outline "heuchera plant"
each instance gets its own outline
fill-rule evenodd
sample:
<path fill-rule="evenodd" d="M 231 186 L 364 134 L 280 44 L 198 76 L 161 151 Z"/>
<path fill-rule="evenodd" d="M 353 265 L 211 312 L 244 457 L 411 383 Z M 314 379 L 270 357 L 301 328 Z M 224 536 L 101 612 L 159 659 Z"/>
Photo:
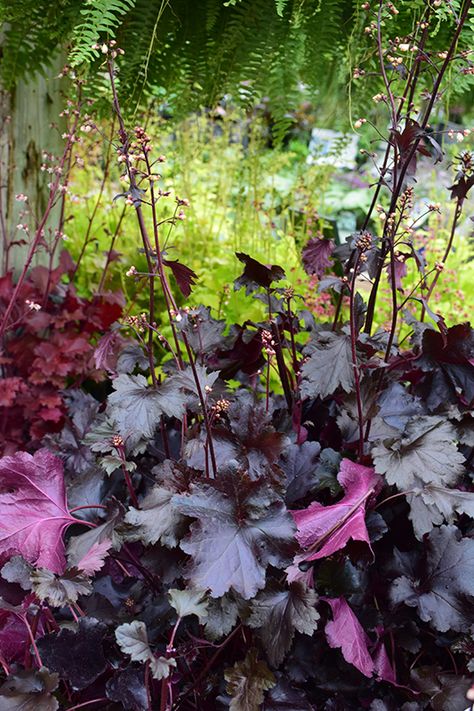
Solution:
<path fill-rule="evenodd" d="M 239 252 L 242 271 L 234 286 L 266 304 L 267 319 L 228 327 L 203 306 L 178 308 L 169 277 L 189 297 L 196 274 L 164 253 L 162 239 L 184 215 L 187 201 L 178 197 L 167 221 L 156 219 L 156 201 L 164 199 L 149 137 L 141 126 L 128 133 L 115 92 L 117 50 L 113 41 L 103 48 L 118 124 L 118 156 L 130 184 L 124 198 L 135 212 L 149 271 L 128 270 L 129 277 L 149 286 L 149 312 L 122 321 L 137 335 L 133 342 L 120 342 L 114 332 L 104 335 L 94 352 L 97 367 L 113 374 L 110 392 L 92 393 L 82 386 L 91 342 L 83 335 L 101 331 L 120 315 L 116 304 L 80 302 L 64 285 L 59 312 L 39 311 L 20 321 L 47 369 L 49 343 L 68 342 L 82 365 L 68 371 L 71 360 L 53 349 L 47 384 L 61 399 L 59 424 L 35 452 L 37 439 L 0 460 L 0 660 L 5 676 L 0 692 L 0 708 L 78 709 L 279 711 L 283 710 L 458 711 L 465 708 L 474 665 L 474 494 L 472 482 L 474 373 L 474 335 L 469 323 L 450 326 L 428 306 L 443 265 L 429 272 L 419 257 L 410 228 L 416 155 L 434 146 L 434 159 L 442 156 L 426 128 L 446 69 L 455 59 L 456 41 L 470 4 L 464 4 L 452 43 L 442 58 L 430 57 L 427 43 L 431 8 L 413 34 L 384 50 L 380 33 L 394 6 L 381 4 L 373 22 L 391 123 L 380 179 L 365 225 L 343 248 L 309 242 L 303 262 L 338 305 L 333 323 L 316 323 L 300 296 L 283 283 L 285 271 Z M 451 191 L 455 206 L 448 256 L 473 175 L 472 157 L 463 152 Z M 378 287 L 385 272 L 389 272 L 394 310 L 390 330 L 372 332 Z M 434 89 L 421 120 L 413 119 L 417 79 L 428 57 Z M 406 294 L 396 259 L 400 245 L 420 269 L 419 291 Z M 389 200 L 382 235 L 368 229 L 371 212 L 386 190 Z M 12 328 L 13 306 L 9 307 L 4 349 L 7 354 L 24 334 Z M 165 300 L 168 322 L 158 322 L 155 307 L 158 287 Z M 360 279 L 370 280 L 371 292 L 366 305 L 356 288 Z M 404 318 L 411 336 L 399 345 L 397 325 Z M 386 72 L 386 52 L 403 57 Z M 413 61 L 404 65 L 405 44 L 414 44 Z M 404 310 L 409 302 L 418 306 L 419 320 Z M 277 373 L 281 389 L 272 393 L 269 382 Z M 349 322 L 344 323 L 342 305 L 348 298 Z M 48 318 L 41 328 L 35 321 L 42 314 Z"/>
<path fill-rule="evenodd" d="M 113 366 L 111 356 L 107 364 L 97 348 L 98 340 L 106 338 L 110 327 L 122 313 L 123 300 L 120 294 L 109 294 L 88 300 L 77 295 L 72 283 L 66 284 L 61 282 L 62 277 L 73 274 L 74 266 L 67 253 L 63 251 L 58 267 L 49 272 L 45 266 L 38 266 L 33 269 L 17 294 L 16 304 L 12 311 L 9 331 L 0 358 L 3 378 L 0 382 L 0 449 L 4 455 L 26 447 L 31 451 L 40 446 L 46 434 L 59 431 L 65 426 L 67 391 L 68 386 L 79 387 L 88 381 L 90 385 L 106 378 L 105 369 Z M 8 272 L 0 281 L 0 303 L 3 310 L 10 301 L 14 288 L 12 272 Z M 120 333 L 110 330 L 109 340 L 120 342 Z"/>

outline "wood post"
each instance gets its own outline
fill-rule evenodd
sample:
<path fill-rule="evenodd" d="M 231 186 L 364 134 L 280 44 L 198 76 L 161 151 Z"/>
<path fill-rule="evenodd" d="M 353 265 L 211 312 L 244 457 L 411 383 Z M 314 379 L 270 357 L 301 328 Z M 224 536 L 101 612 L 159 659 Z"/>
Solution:
<path fill-rule="evenodd" d="M 64 63 L 64 55 L 57 56 L 45 74 L 19 80 L 11 91 L 1 90 L 0 98 L 0 269 L 3 274 L 8 269 L 18 270 L 28 248 L 27 244 L 8 247 L 11 242 L 23 239 L 29 240 L 28 236 L 16 227 L 20 223 L 27 223 L 32 236 L 44 211 L 48 197 L 48 184 L 53 176 L 41 170 L 43 151 L 56 155 L 62 151 L 63 143 L 61 136 L 62 119 L 58 116 L 63 107 L 62 82 L 57 77 Z M 53 211 L 48 227 L 53 230 L 59 215 Z M 27 204 L 16 200 L 18 194 L 28 195 Z M 42 252 L 35 257 L 35 263 L 41 262 Z M 27 206 L 28 214 L 21 215 Z"/>

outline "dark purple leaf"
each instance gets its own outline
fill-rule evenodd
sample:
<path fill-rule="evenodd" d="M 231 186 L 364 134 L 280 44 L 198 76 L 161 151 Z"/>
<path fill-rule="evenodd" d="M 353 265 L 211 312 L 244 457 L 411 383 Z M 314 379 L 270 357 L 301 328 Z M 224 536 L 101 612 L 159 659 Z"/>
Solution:
<path fill-rule="evenodd" d="M 105 671 L 107 664 L 102 645 L 104 634 L 104 625 L 93 618 L 82 617 L 79 621 L 77 631 L 65 628 L 58 633 L 50 634 L 40 639 L 37 643 L 43 662 L 53 671 L 58 673 L 62 679 L 68 680 L 74 689 L 85 689 Z"/>
<path fill-rule="evenodd" d="M 220 597 L 232 588 L 246 599 L 253 597 L 265 584 L 265 571 L 269 564 L 281 568 L 287 563 L 294 533 L 292 521 L 282 502 L 265 482 L 252 480 L 236 473 L 223 476 L 211 484 L 199 483 L 191 484 L 191 494 L 172 497 L 172 502 L 183 515 L 198 519 L 192 524 L 190 534 L 181 544 L 181 548 L 192 557 L 188 574 L 192 584 L 201 589 L 210 589 L 213 597 Z"/>
<path fill-rule="evenodd" d="M 320 237 L 312 237 L 307 243 L 303 249 L 302 253 L 303 265 L 305 270 L 308 275 L 315 275 L 319 278 L 323 276 L 327 268 L 331 266 L 332 261 L 331 256 L 334 249 L 334 241 Z"/>
<path fill-rule="evenodd" d="M 106 692 L 107 696 L 110 700 L 121 704 L 123 709 L 131 711 L 146 711 L 148 707 L 148 702 L 144 679 L 144 672 L 143 668 L 137 668 L 130 666 L 123 671 L 119 671 L 106 683 Z"/>
<path fill-rule="evenodd" d="M 118 331 L 110 331 L 101 337 L 94 351 L 93 357 L 94 359 L 95 367 L 99 370 L 103 369 L 113 373 L 115 365 L 117 353 L 124 341 L 124 339 Z"/>
<path fill-rule="evenodd" d="M 289 682 L 282 677 L 274 687 L 270 690 L 266 696 L 263 707 L 263 711 L 315 711 L 315 707 L 310 704 L 306 697 L 305 693 L 299 689 L 292 687 Z"/>
<path fill-rule="evenodd" d="M 220 349 L 225 342 L 224 331 L 226 328 L 226 321 L 215 319 L 211 316 L 211 309 L 200 306 L 181 313 L 182 319 L 177 325 L 178 330 L 185 333 L 189 344 L 195 354 L 199 355 L 210 354 L 216 349 Z"/>
<path fill-rule="evenodd" d="M 329 489 L 332 494 L 336 494 L 341 490 L 337 478 L 341 457 L 338 453 L 329 448 L 321 450 L 319 443 L 307 441 L 300 445 L 292 444 L 285 449 L 279 461 L 279 465 L 286 475 L 286 500 L 287 504 L 293 503 L 304 497 L 308 492 Z"/>
<path fill-rule="evenodd" d="M 271 423 L 271 415 L 267 412 L 263 403 L 257 401 L 253 395 L 246 391 L 240 391 L 232 402 L 228 410 L 228 414 L 231 430 L 237 440 L 238 448 L 238 456 L 253 479 L 265 474 L 267 467 L 277 461 L 288 440 L 283 434 L 276 432 Z"/>
<path fill-rule="evenodd" d="M 316 442 L 305 442 L 302 445 L 294 444 L 289 445 L 284 451 L 280 459 L 279 464 L 286 476 L 286 503 L 290 504 L 304 497 L 313 487 L 317 488 L 318 479 L 316 475 L 316 468 L 318 463 L 321 450 L 320 444 Z"/>
<path fill-rule="evenodd" d="M 252 330 L 246 327 L 235 326 L 231 328 L 229 336 L 229 343 L 225 348 L 216 350 L 215 355 L 208 362 L 210 367 L 218 369 L 222 378 L 228 379 L 233 378 L 240 370 L 244 373 L 252 375 L 258 371 L 265 362 L 262 352 L 263 345 L 260 331 Z"/>
<path fill-rule="evenodd" d="M 117 361 L 117 372 L 119 373 L 131 374 L 136 366 L 141 370 L 146 370 L 149 366 L 149 361 L 140 344 L 131 341 L 130 343 L 126 344 L 119 354 Z"/>
<path fill-rule="evenodd" d="M 285 273 L 283 269 L 276 265 L 267 266 L 259 262 L 248 255 L 243 253 L 236 253 L 237 258 L 246 265 L 243 274 L 235 280 L 235 290 L 239 289 L 246 285 L 247 291 L 259 286 L 264 288 L 269 289 L 274 281 L 278 281 L 285 278 Z"/>
<path fill-rule="evenodd" d="M 177 260 L 169 260 L 163 259 L 163 263 L 170 268 L 183 295 L 186 298 L 190 296 L 192 289 L 198 277 L 194 271 Z"/>
<path fill-rule="evenodd" d="M 466 694 L 471 684 L 472 680 L 466 677 L 444 672 L 438 667 L 430 666 L 422 666 L 414 669 L 411 674 L 415 687 L 419 689 L 429 697 L 431 708 L 435 711 L 468 711 L 469 705 L 466 699 Z"/>
<path fill-rule="evenodd" d="M 440 401 L 448 399 L 452 401 L 454 395 L 456 400 L 458 391 L 467 404 L 471 403 L 474 399 L 474 330 L 466 323 L 454 326 L 448 329 L 445 337 L 433 330 L 424 330 L 422 345 L 422 356 L 420 364 L 424 370 L 439 373 L 445 384 L 445 391 L 440 396 Z"/>
<path fill-rule="evenodd" d="M 474 175 L 467 177 L 462 175 L 455 184 L 449 187 L 448 189 L 451 190 L 451 199 L 456 199 L 461 201 L 465 200 L 470 190 L 474 184 Z"/>
<path fill-rule="evenodd" d="M 405 255 L 401 255 L 394 258 L 394 274 L 395 288 L 403 292 L 403 281 L 402 281 L 407 274 L 407 266 L 406 262 Z M 389 283 L 391 284 L 392 280 L 392 269 L 390 263 L 386 268 Z"/>

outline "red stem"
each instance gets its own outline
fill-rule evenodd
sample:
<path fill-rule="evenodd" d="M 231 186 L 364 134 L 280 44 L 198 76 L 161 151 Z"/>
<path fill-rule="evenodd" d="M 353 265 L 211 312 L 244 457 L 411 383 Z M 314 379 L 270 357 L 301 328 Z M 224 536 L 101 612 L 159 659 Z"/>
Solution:
<path fill-rule="evenodd" d="M 77 704 L 71 707 L 69 707 L 68 711 L 74 711 L 81 708 L 91 705 L 95 703 L 100 703 L 104 702 L 108 703 L 109 699 L 106 697 L 101 697 Z"/>

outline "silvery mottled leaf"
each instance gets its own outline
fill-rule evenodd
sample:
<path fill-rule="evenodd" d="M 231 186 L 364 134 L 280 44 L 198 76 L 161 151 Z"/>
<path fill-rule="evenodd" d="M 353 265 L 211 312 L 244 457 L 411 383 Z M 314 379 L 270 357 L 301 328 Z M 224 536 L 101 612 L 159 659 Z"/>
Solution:
<path fill-rule="evenodd" d="M 172 669 L 176 667 L 176 660 L 173 658 L 166 658 L 161 656 L 159 657 L 154 657 L 148 661 L 150 661 L 150 668 L 152 675 L 156 680 L 160 680 L 166 678 L 170 675 Z"/>
<path fill-rule="evenodd" d="M 207 614 L 205 625 L 206 636 L 213 641 L 217 641 L 229 633 L 233 628 L 237 622 L 239 608 L 237 602 L 231 596 L 225 595 L 219 598 L 211 598 L 208 603 Z"/>
<path fill-rule="evenodd" d="M 122 460 L 119 456 L 111 454 L 113 455 L 106 455 L 98 459 L 99 464 L 106 473 L 109 476 L 114 473 L 117 469 L 121 469 L 123 466 L 128 472 L 132 472 L 136 470 L 136 463 L 131 461 L 126 461 Z"/>
<path fill-rule="evenodd" d="M 383 474 L 390 485 L 395 485 L 400 489 L 410 490 L 420 482 L 441 485 L 454 483 L 463 470 L 464 457 L 457 449 L 455 427 L 440 417 L 423 416 L 409 422 L 401 436 L 385 440 L 374 447 L 372 453 L 376 472 Z"/>
<path fill-rule="evenodd" d="M 251 614 L 247 622 L 250 627 L 257 629 L 270 663 L 273 666 L 279 666 L 290 649 L 294 637 L 295 631 L 311 636 L 316 629 L 319 616 L 316 607 L 318 597 L 315 591 L 299 582 L 294 582 L 285 590 L 273 590 L 262 592 L 251 603 Z"/>
<path fill-rule="evenodd" d="M 22 589 L 26 591 L 31 590 L 32 585 L 30 577 L 31 574 L 34 569 L 22 556 L 14 556 L 1 568 L 1 575 L 6 581 L 19 584 Z"/>
<path fill-rule="evenodd" d="M 418 573 L 418 565 L 412 574 L 407 569 L 406 574 L 394 580 L 390 594 L 393 604 L 403 604 L 417 608 L 418 615 L 425 622 L 431 623 L 433 627 L 441 632 L 450 630 L 461 631 L 472 622 L 474 611 L 474 539 L 461 537 L 458 529 L 453 524 L 433 529 L 425 541 L 426 561 L 422 574 Z"/>
<path fill-rule="evenodd" d="M 169 676 L 171 668 L 176 666 L 176 662 L 173 658 L 155 657 L 149 645 L 147 631 L 145 623 L 135 619 L 133 622 L 123 624 L 116 628 L 115 635 L 118 645 L 124 653 L 130 656 L 133 661 L 142 662 L 149 662 L 153 677 L 158 680 Z"/>
<path fill-rule="evenodd" d="M 207 616 L 207 601 L 205 598 L 205 591 L 188 588 L 183 590 L 169 589 L 168 594 L 170 604 L 176 611 L 180 618 L 191 615 L 196 615 L 202 623 Z"/>
<path fill-rule="evenodd" d="M 407 495 L 407 500 L 411 507 L 410 516 L 416 536 L 419 540 L 434 527 L 445 522 L 452 523 L 456 514 L 465 514 L 474 519 L 474 493 L 444 487 L 433 484 L 428 484 L 416 489 L 415 493 Z"/>
<path fill-rule="evenodd" d="M 9 676 L 0 688 L 0 711 L 56 711 L 59 707 L 58 701 L 50 694 L 58 687 L 58 675 L 50 672 L 45 666 L 37 670 L 21 670 Z"/>
<path fill-rule="evenodd" d="M 153 654 L 149 645 L 147 631 L 145 623 L 137 619 L 130 623 L 125 623 L 116 628 L 115 635 L 118 645 L 124 653 L 130 656 L 133 661 L 141 662 L 145 662 L 153 658 Z"/>
<path fill-rule="evenodd" d="M 94 452 L 103 453 L 108 453 L 113 449 L 112 440 L 117 433 L 115 425 L 110 418 L 101 416 L 96 421 L 91 429 L 86 435 L 83 442 Z"/>
<path fill-rule="evenodd" d="M 339 334 L 329 331 L 324 331 L 318 333 L 311 342 L 306 352 L 311 353 L 309 360 L 303 364 L 301 371 L 302 375 L 301 392 L 303 397 L 319 397 L 324 398 L 333 393 L 340 387 L 348 393 L 352 391 L 354 380 L 354 370 L 352 359 L 350 339 L 347 335 Z"/>
<path fill-rule="evenodd" d="M 61 607 L 65 605 L 75 603 L 81 595 L 89 595 L 92 591 L 92 586 L 89 580 L 83 575 L 77 574 L 67 571 L 61 576 L 57 576 L 53 573 L 44 569 L 36 569 L 31 574 L 31 579 L 33 590 L 40 600 L 47 600 L 52 607 Z"/>
<path fill-rule="evenodd" d="M 181 472 L 168 461 L 157 467 L 157 482 L 140 504 L 140 509 L 130 508 L 125 517 L 125 522 L 132 527 L 126 534 L 128 540 L 134 541 L 138 540 L 146 544 L 154 544 L 158 542 L 170 548 L 176 547 L 186 530 L 186 522 L 184 517 L 172 502 L 173 495 L 187 489 L 187 483 Z"/>
<path fill-rule="evenodd" d="M 161 415 L 180 418 L 184 410 L 185 397 L 173 382 L 166 381 L 157 388 L 149 387 L 145 377 L 141 375 L 131 375 L 121 374 L 113 382 L 114 392 L 108 397 L 109 413 L 115 423 L 119 433 L 125 438 L 129 436 L 137 440 L 141 438 L 151 438 L 160 420 Z"/>

